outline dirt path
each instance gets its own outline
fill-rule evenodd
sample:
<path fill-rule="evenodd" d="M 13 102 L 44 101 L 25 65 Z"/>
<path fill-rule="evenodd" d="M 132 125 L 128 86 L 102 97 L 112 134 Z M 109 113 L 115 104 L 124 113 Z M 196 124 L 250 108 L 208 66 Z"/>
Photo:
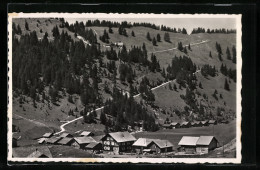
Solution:
<path fill-rule="evenodd" d="M 169 51 L 176 50 L 177 48 L 178 47 L 173 47 L 175 48 L 172 48 L 164 50 L 149 52 L 147 53 L 149 54 L 154 53 L 152 54 L 159 53 Z M 193 46 L 205 43 L 209 42 L 209 40 L 203 40 L 202 42 L 196 43 L 191 43 L 190 46 Z M 185 45 L 183 46 L 187 46 L 189 45 Z"/>
<path fill-rule="evenodd" d="M 65 123 L 60 126 L 61 131 L 60 131 L 54 134 L 59 134 L 65 131 L 65 128 L 64 127 L 69 124 L 73 122 L 83 118 L 83 116 L 81 116 Z M 166 85 L 171 82 L 175 81 L 176 79 L 172 80 L 171 80 L 167 82 L 163 83 L 162 84 L 155 87 L 151 89 L 152 91 L 156 89 Z M 101 107 L 96 109 L 94 110 L 97 111 L 98 111 L 104 108 L 104 106 Z M 135 98 L 139 96 L 140 96 L 140 92 L 139 94 L 133 96 L 133 98 Z M 200 72 L 200 70 L 198 70 L 194 73 L 196 73 Z"/>

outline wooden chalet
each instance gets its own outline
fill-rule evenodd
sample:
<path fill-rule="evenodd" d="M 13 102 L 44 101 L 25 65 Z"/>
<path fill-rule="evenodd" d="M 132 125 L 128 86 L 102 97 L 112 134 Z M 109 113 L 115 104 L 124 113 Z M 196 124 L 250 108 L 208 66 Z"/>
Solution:
<path fill-rule="evenodd" d="M 107 134 L 101 139 L 104 151 L 108 151 L 113 152 L 116 154 L 119 154 L 119 152 L 124 152 L 131 151 L 132 149 L 132 145 L 136 140 L 137 139 L 128 132 L 126 131 L 124 132 L 119 132 L 109 133 Z"/>
<path fill-rule="evenodd" d="M 58 144 L 58 142 L 63 138 L 54 136 L 50 138 L 48 138 L 46 139 L 46 143 L 49 144 Z"/>
<path fill-rule="evenodd" d="M 97 142 L 91 137 L 76 137 L 75 136 L 74 141 L 71 145 L 75 147 L 75 148 L 82 149 L 87 149 L 85 148 L 89 143 L 93 142 Z"/>
<path fill-rule="evenodd" d="M 35 151 L 26 157 L 29 158 L 50 158 L 48 156 L 41 152 L 37 150 Z"/>
<path fill-rule="evenodd" d="M 215 120 L 209 120 L 208 124 L 211 125 L 216 125 L 217 123 L 217 121 Z"/>
<path fill-rule="evenodd" d="M 98 151 L 102 150 L 103 148 L 101 143 L 99 142 L 92 142 L 90 143 L 86 146 L 86 148 L 87 150 Z"/>
<path fill-rule="evenodd" d="M 214 136 L 200 136 L 196 144 L 196 152 L 202 154 L 206 154 L 210 151 L 215 149 L 216 147 L 217 149 L 218 141 Z"/>
<path fill-rule="evenodd" d="M 191 123 L 189 122 L 182 122 L 180 125 L 181 128 L 187 128 L 191 127 Z"/>
<path fill-rule="evenodd" d="M 138 153 L 143 153 L 143 150 L 146 149 L 150 149 L 149 146 L 152 142 L 154 139 L 144 138 L 140 138 L 134 142 L 132 146 L 134 151 Z"/>
<path fill-rule="evenodd" d="M 154 152 L 158 154 L 168 152 L 172 152 L 173 148 L 173 144 L 167 140 L 162 140 L 158 139 L 153 141 L 152 142 L 152 143 L 150 147 L 151 151 L 156 151 Z"/>
<path fill-rule="evenodd" d="M 196 145 L 199 138 L 200 137 L 185 136 L 184 135 L 178 144 L 181 148 L 180 150 L 185 152 L 187 154 L 192 154 L 196 153 Z"/>
<path fill-rule="evenodd" d="M 171 125 L 173 129 L 178 128 L 180 128 L 180 123 L 176 122 L 172 122 Z"/>
<path fill-rule="evenodd" d="M 164 124 L 162 125 L 163 129 L 172 129 L 172 128 L 171 124 Z"/>
<path fill-rule="evenodd" d="M 41 137 L 45 138 L 49 138 L 53 136 L 53 133 L 49 132 L 50 133 L 46 133 Z"/>
<path fill-rule="evenodd" d="M 30 158 L 51 158 L 53 157 L 48 147 L 44 146 L 46 147 L 29 148 L 31 149 L 28 149 L 28 147 L 26 152 L 25 150 L 25 153 L 29 151 L 30 154 L 25 157 Z M 32 149 L 34 150 L 31 150 Z"/>
<path fill-rule="evenodd" d="M 74 136 L 70 134 L 65 132 L 66 133 L 63 133 L 59 136 L 62 138 L 68 137 L 72 138 Z"/>
<path fill-rule="evenodd" d="M 209 122 L 207 121 L 201 121 L 202 126 L 208 126 L 209 124 Z"/>
<path fill-rule="evenodd" d="M 98 136 L 92 136 L 93 139 L 97 142 L 101 142 L 101 139 L 106 135 L 100 135 Z"/>
<path fill-rule="evenodd" d="M 93 133 L 89 131 L 84 131 L 79 135 L 82 136 L 94 136 L 94 133 Z"/>
<path fill-rule="evenodd" d="M 46 143 L 47 139 L 48 138 L 40 138 L 39 140 L 38 138 L 38 143 L 41 144 L 42 144 Z"/>
<path fill-rule="evenodd" d="M 62 138 L 58 143 L 58 144 L 63 145 L 69 145 L 70 146 L 74 141 L 74 139 L 73 138 L 65 137 L 66 138 Z"/>

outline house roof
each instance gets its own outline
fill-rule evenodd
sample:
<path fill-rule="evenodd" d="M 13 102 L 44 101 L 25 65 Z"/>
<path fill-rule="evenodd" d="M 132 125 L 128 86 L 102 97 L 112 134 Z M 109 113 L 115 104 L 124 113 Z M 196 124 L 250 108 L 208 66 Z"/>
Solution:
<path fill-rule="evenodd" d="M 163 124 L 163 127 L 170 127 L 172 125 L 170 124 Z"/>
<path fill-rule="evenodd" d="M 186 125 L 190 122 L 182 122 L 181 125 Z"/>
<path fill-rule="evenodd" d="M 97 142 L 101 141 L 101 139 L 106 135 L 100 135 L 98 136 L 93 136 L 92 138 Z"/>
<path fill-rule="evenodd" d="M 47 137 L 46 142 L 50 143 L 54 143 L 60 140 L 62 138 L 60 137 L 52 136 L 54 137 L 48 138 Z"/>
<path fill-rule="evenodd" d="M 208 124 L 209 123 L 215 123 L 217 121 L 215 120 L 209 120 Z"/>
<path fill-rule="evenodd" d="M 208 121 L 201 121 L 202 124 L 204 124 L 208 123 Z"/>
<path fill-rule="evenodd" d="M 145 147 L 149 145 L 154 139 L 144 138 L 140 138 L 132 144 L 134 145 L 132 146 L 141 146 Z"/>
<path fill-rule="evenodd" d="M 91 137 L 87 137 L 83 136 L 85 137 L 77 137 L 73 138 L 75 139 L 77 143 L 82 144 L 87 144 L 93 142 L 97 142 Z"/>
<path fill-rule="evenodd" d="M 170 124 L 174 126 L 180 124 L 177 122 L 173 122 Z"/>
<path fill-rule="evenodd" d="M 213 136 L 200 136 L 196 144 L 199 145 L 209 145 L 211 141 L 216 137 Z"/>
<path fill-rule="evenodd" d="M 166 140 L 162 140 L 158 139 L 153 141 L 159 148 L 162 148 L 173 147 L 173 145 L 170 141 Z"/>
<path fill-rule="evenodd" d="M 98 142 L 93 142 L 89 143 L 86 147 L 86 148 L 90 148 L 91 149 L 98 145 L 99 144 L 101 143 Z"/>
<path fill-rule="evenodd" d="M 110 136 L 115 140 L 120 143 L 123 142 L 134 141 L 137 139 L 128 132 L 126 131 L 124 132 L 119 132 L 109 133 Z"/>
<path fill-rule="evenodd" d="M 37 150 L 35 151 L 26 157 L 29 158 L 38 158 L 42 156 L 47 157 L 48 157 L 48 156 Z"/>
<path fill-rule="evenodd" d="M 38 141 L 38 143 L 42 143 L 46 141 L 46 138 L 40 138 Z"/>
<path fill-rule="evenodd" d="M 25 158 L 27 157 L 37 150 L 39 151 L 48 157 L 51 158 L 53 157 L 51 151 L 50 153 L 50 149 L 46 145 L 42 145 L 35 147 L 37 146 L 33 146 L 29 145 L 31 146 L 22 146 L 14 148 L 13 149 L 13 155 L 14 157 Z"/>
<path fill-rule="evenodd" d="M 91 134 L 93 132 L 86 131 L 84 131 L 79 135 L 83 136 L 87 136 Z"/>
<path fill-rule="evenodd" d="M 178 144 L 179 145 L 195 146 L 196 146 L 197 140 L 198 142 L 199 137 L 185 136 L 184 135 Z"/>
<path fill-rule="evenodd" d="M 64 144 L 64 145 L 69 143 L 69 142 L 73 140 L 73 138 L 64 137 L 66 138 L 62 138 L 58 143 L 60 144 Z"/>
<path fill-rule="evenodd" d="M 64 132 L 66 133 L 63 133 L 59 136 L 63 138 L 69 136 L 67 135 L 71 135 L 71 134 Z"/>
<path fill-rule="evenodd" d="M 53 133 L 48 132 L 50 133 L 46 133 L 42 136 L 45 137 L 51 137 Z"/>

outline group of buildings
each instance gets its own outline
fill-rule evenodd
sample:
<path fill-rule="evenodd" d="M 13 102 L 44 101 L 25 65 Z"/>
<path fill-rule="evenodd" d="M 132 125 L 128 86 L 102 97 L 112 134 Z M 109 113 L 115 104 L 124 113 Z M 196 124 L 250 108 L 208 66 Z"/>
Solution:
<path fill-rule="evenodd" d="M 163 124 L 162 127 L 163 129 L 167 129 L 182 128 L 198 127 L 200 127 L 212 125 L 216 125 L 217 123 L 217 121 L 215 120 L 208 120 L 203 121 L 199 121 L 191 122 L 187 121 L 179 123 L 180 122 L 175 122 L 167 123 Z"/>
<path fill-rule="evenodd" d="M 57 136 L 52 133 L 47 133 L 42 136 L 43 137 L 38 139 L 38 143 L 43 144 L 62 145 L 66 145 L 85 150 L 90 150 L 96 153 L 102 151 L 105 153 L 121 154 L 126 153 L 133 153 L 142 154 L 144 153 L 157 154 L 173 152 L 174 150 L 174 145 L 168 140 L 157 139 L 143 138 L 136 139 L 133 135 L 126 131 L 124 132 L 117 132 L 109 133 L 105 135 L 96 136 L 91 132 L 84 131 L 76 137 L 68 133 L 62 133 L 61 135 Z M 217 147 L 217 140 L 214 136 L 210 136 L 190 137 L 185 136 L 180 140 L 179 144 L 178 152 L 184 152 L 188 154 L 205 153 Z"/>

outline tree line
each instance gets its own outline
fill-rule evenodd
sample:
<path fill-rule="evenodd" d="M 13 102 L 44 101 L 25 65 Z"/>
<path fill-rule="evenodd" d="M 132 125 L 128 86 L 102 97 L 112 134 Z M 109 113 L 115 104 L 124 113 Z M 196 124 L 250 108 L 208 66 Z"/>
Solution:
<path fill-rule="evenodd" d="M 220 33 L 225 34 L 236 33 L 236 30 L 234 29 L 227 29 L 223 28 L 217 29 L 209 29 L 208 27 L 207 31 L 205 28 L 199 27 L 198 28 L 194 28 L 191 33 L 191 34 L 206 33 L 212 34 L 213 33 Z"/>

